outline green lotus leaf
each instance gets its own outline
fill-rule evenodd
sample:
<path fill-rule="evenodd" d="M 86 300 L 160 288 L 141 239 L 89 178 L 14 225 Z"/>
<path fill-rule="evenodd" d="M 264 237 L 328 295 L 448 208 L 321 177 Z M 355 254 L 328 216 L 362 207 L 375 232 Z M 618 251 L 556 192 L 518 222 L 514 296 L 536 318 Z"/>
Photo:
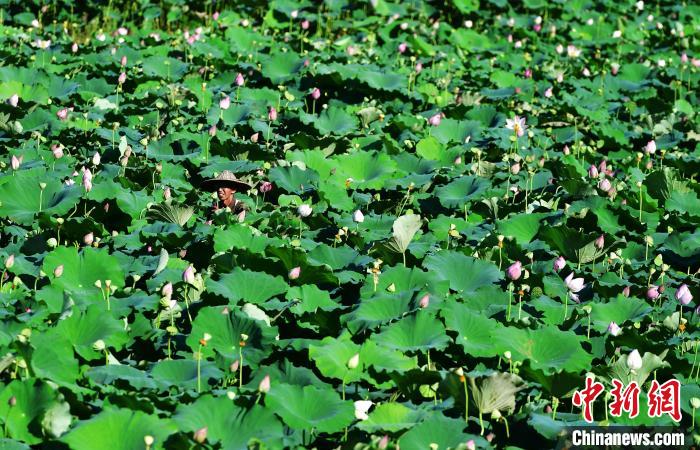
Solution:
<path fill-rule="evenodd" d="M 31 343 L 35 350 L 32 355 L 31 362 L 31 366 L 34 372 L 37 377 L 47 379 L 60 384 L 73 386 L 79 376 L 79 364 L 74 355 L 74 351 L 72 343 L 69 338 L 58 333 L 40 333 L 32 337 Z"/>
<path fill-rule="evenodd" d="M 245 300 L 249 302 L 260 304 L 275 296 L 286 292 L 288 288 L 287 282 L 278 276 L 273 276 L 263 272 L 255 272 L 241 269 L 237 267 L 230 273 L 223 274 L 219 280 L 210 280 L 207 284 L 208 291 L 222 296 L 234 304 L 240 300 Z"/>
<path fill-rule="evenodd" d="M 146 75 L 154 77 L 163 78 L 169 81 L 178 80 L 187 72 L 187 64 L 175 58 L 157 55 L 145 58 L 142 63 L 143 70 Z"/>
<path fill-rule="evenodd" d="M 450 340 L 445 333 L 445 328 L 441 322 L 425 312 L 420 312 L 417 314 L 406 317 L 399 321 L 387 327 L 379 334 L 374 337 L 386 347 L 403 351 L 423 351 L 431 349 L 441 349 L 446 347 Z"/>
<path fill-rule="evenodd" d="M 308 253 L 308 260 L 310 264 L 319 265 L 327 265 L 333 270 L 339 270 L 347 267 L 356 266 L 360 267 L 365 265 L 372 261 L 370 257 L 361 255 L 354 249 L 345 245 L 336 247 L 332 247 L 321 243 Z"/>
<path fill-rule="evenodd" d="M 156 363 L 152 368 L 150 373 L 153 379 L 160 383 L 166 389 L 174 386 L 186 390 L 198 390 L 198 378 L 200 381 L 201 388 L 205 389 L 212 379 L 216 383 L 223 377 L 223 373 L 212 362 L 202 360 L 199 369 L 196 360 L 192 359 L 182 359 L 178 360 L 162 360 Z"/>
<path fill-rule="evenodd" d="M 424 420 L 421 424 L 414 427 L 399 438 L 399 442 L 401 449 L 408 450 L 424 450 L 431 447 L 431 445 L 437 445 L 439 449 L 455 448 L 473 438 L 478 448 L 488 448 L 488 444 L 484 438 L 476 435 L 470 435 L 464 432 L 466 425 L 463 419 L 447 417 L 441 414 L 433 412 L 428 418 Z"/>
<path fill-rule="evenodd" d="M 192 330 L 186 341 L 188 346 L 194 351 L 200 351 L 199 340 L 207 333 L 211 336 L 211 340 L 200 350 L 205 358 L 214 357 L 216 353 L 227 359 L 229 363 L 239 359 L 239 348 L 243 355 L 244 363 L 248 366 L 256 366 L 273 347 L 277 331 L 276 327 L 269 327 L 262 321 L 252 319 L 235 309 L 227 314 L 222 314 L 222 307 L 206 307 L 199 310 L 192 326 Z M 242 333 L 248 336 L 245 345 L 241 347 Z"/>
<path fill-rule="evenodd" d="M 502 274 L 495 264 L 477 259 L 454 251 L 441 251 L 441 252 L 427 256 L 424 261 L 424 265 L 436 278 L 449 281 L 451 289 L 455 291 L 460 292 L 464 295 L 471 293 L 483 287 L 489 286 L 502 279 Z"/>
<path fill-rule="evenodd" d="M 299 314 L 315 312 L 319 309 L 324 310 L 333 310 L 340 306 L 330 296 L 329 291 L 322 290 L 315 285 L 311 284 L 291 287 L 287 292 L 286 299 L 292 301 L 298 299 L 299 303 L 290 309 L 295 314 Z"/>
<path fill-rule="evenodd" d="M 318 185 L 319 175 L 313 170 L 309 169 L 303 170 L 295 166 L 287 167 L 276 167 L 270 170 L 269 175 L 269 179 L 276 185 L 290 193 L 296 193 L 300 194 L 306 191 L 314 189 Z"/>
<path fill-rule="evenodd" d="M 66 186 L 57 179 L 39 170 L 35 170 L 19 171 L 13 176 L 0 181 L 0 215 L 11 218 L 15 222 L 25 225 L 31 224 L 37 214 L 62 215 L 66 213 L 75 206 L 81 194 L 79 186 Z M 44 185 L 43 190 L 40 184 Z"/>
<path fill-rule="evenodd" d="M 392 178 L 396 176 L 396 165 L 388 155 L 381 153 L 362 151 L 342 155 L 334 159 L 339 165 L 335 176 L 344 182 L 349 178 L 352 179 L 351 184 L 353 187 L 365 189 L 378 189 L 382 188 L 387 179 Z"/>
<path fill-rule="evenodd" d="M 319 117 L 313 122 L 317 130 L 324 136 L 331 134 L 340 135 L 344 135 L 359 128 L 357 118 L 340 107 L 332 105 L 321 113 Z"/>
<path fill-rule="evenodd" d="M 282 424 L 274 415 L 270 409 L 257 406 L 247 410 L 237 406 L 225 396 L 221 397 L 212 397 L 206 394 L 190 404 L 180 404 L 173 418 L 179 429 L 190 433 L 207 426 L 207 441 L 212 444 L 221 443 L 223 448 L 234 450 L 247 450 L 252 442 L 263 442 L 269 445 L 282 445 L 281 441 L 284 434 Z"/>
<path fill-rule="evenodd" d="M 309 358 L 314 362 L 320 373 L 326 377 L 334 378 L 349 383 L 357 381 L 361 379 L 363 374 L 363 363 L 361 359 L 356 368 L 352 369 L 348 367 L 348 361 L 360 351 L 360 346 L 352 342 L 347 334 L 345 334 L 338 338 L 327 337 L 322 340 L 316 345 L 309 346 Z"/>
<path fill-rule="evenodd" d="M 41 429 L 37 430 L 30 425 L 36 420 L 40 420 L 44 414 L 58 403 L 57 392 L 44 382 L 30 378 L 22 380 L 15 380 L 3 387 L 0 393 L 0 413 L 4 426 L 7 431 L 5 437 L 12 438 L 31 445 L 42 442 Z M 15 397 L 17 403 L 12 407 L 7 403 L 11 397 Z"/>
<path fill-rule="evenodd" d="M 390 249 L 398 253 L 405 253 L 414 236 L 421 227 L 422 224 L 420 216 L 415 214 L 408 214 L 395 219 L 393 226 L 393 234 L 392 238 L 387 244 Z"/>
<path fill-rule="evenodd" d="M 363 298 L 357 307 L 349 314 L 344 318 L 350 330 L 355 333 L 360 330 L 369 328 L 373 328 L 399 318 L 411 311 L 411 304 L 415 303 L 411 292 L 389 293 L 380 291 L 377 295 L 370 298 Z"/>
<path fill-rule="evenodd" d="M 451 303 L 442 311 L 447 329 L 457 331 L 459 336 L 455 339 L 456 343 L 462 346 L 466 354 L 475 357 L 492 357 L 498 355 L 497 349 L 493 345 L 492 336 L 498 333 L 501 327 L 500 323 L 475 312 L 463 303 Z"/>
<path fill-rule="evenodd" d="M 105 386 L 114 385 L 116 381 L 122 381 L 127 383 L 135 389 L 155 389 L 159 386 L 151 377 L 149 373 L 127 365 L 119 365 L 111 364 L 103 366 L 93 367 L 88 371 L 87 376 L 95 383 Z"/>
<path fill-rule="evenodd" d="M 360 361 L 367 367 L 372 366 L 377 372 L 397 372 L 401 373 L 418 367 L 418 362 L 416 357 L 410 357 L 400 351 L 382 345 L 382 343 L 378 344 L 372 340 L 368 340 L 363 343 L 360 353 Z"/>
<path fill-rule="evenodd" d="M 263 59 L 262 66 L 263 64 L 262 74 L 276 84 L 279 84 L 294 77 L 302 68 L 304 61 L 300 58 L 293 54 L 285 53 L 277 53 Z"/>
<path fill-rule="evenodd" d="M 357 427 L 364 431 L 370 432 L 370 433 L 383 431 L 392 432 L 397 432 L 407 428 L 412 428 L 420 423 L 426 414 L 424 411 L 414 409 L 401 403 L 390 402 L 378 405 L 369 415 L 369 419 L 360 422 Z"/>
<path fill-rule="evenodd" d="M 352 402 L 341 400 L 332 389 L 322 389 L 312 386 L 301 387 L 282 383 L 275 383 L 270 390 L 265 399 L 266 406 L 279 415 L 289 427 L 299 430 L 309 430 L 313 428 L 322 433 L 331 433 L 340 431 L 354 420 L 354 410 Z"/>
<path fill-rule="evenodd" d="M 144 437 L 151 436 L 155 439 L 151 449 L 162 449 L 167 438 L 176 432 L 177 428 L 173 421 L 139 411 L 134 411 L 126 409 L 106 409 L 93 417 L 79 422 L 77 426 L 59 440 L 70 446 L 71 449 L 84 450 L 99 448 L 109 448 L 117 450 L 130 450 L 144 447 Z"/>
<path fill-rule="evenodd" d="M 513 236 L 521 246 L 528 244 L 537 235 L 544 217 L 545 218 L 549 214 L 541 213 L 534 214 L 523 214 L 514 216 L 505 220 L 498 221 L 498 227 L 499 233 L 505 236 Z"/>
<path fill-rule="evenodd" d="M 446 185 L 435 189 L 435 193 L 442 205 L 448 208 L 462 207 L 472 200 L 477 198 L 490 187 L 489 183 L 485 179 L 466 175 L 458 178 Z"/>
<path fill-rule="evenodd" d="M 537 330 L 520 329 L 512 327 L 504 327 L 493 335 L 493 343 L 502 352 L 511 351 L 513 361 L 527 361 L 532 368 L 542 370 L 546 375 L 562 371 L 577 373 L 591 366 L 592 356 L 580 346 L 586 339 L 570 331 L 561 331 L 551 325 Z"/>
<path fill-rule="evenodd" d="M 604 333 L 611 322 L 615 322 L 621 326 L 628 321 L 638 321 L 650 313 L 652 308 L 644 301 L 631 297 L 629 298 L 619 295 L 606 303 L 599 303 L 591 305 L 591 316 L 592 326 L 600 332 Z"/>
<path fill-rule="evenodd" d="M 76 352 L 82 357 L 88 360 L 94 360 L 100 358 L 104 358 L 104 354 L 95 350 L 93 346 L 96 341 L 101 340 L 105 343 L 106 347 L 118 350 L 127 342 L 128 338 L 122 321 L 115 318 L 110 314 L 106 313 L 104 305 L 90 305 L 85 312 L 73 311 L 72 315 L 66 319 L 59 322 L 55 329 L 55 333 L 61 337 L 65 337 L 74 347 Z"/>

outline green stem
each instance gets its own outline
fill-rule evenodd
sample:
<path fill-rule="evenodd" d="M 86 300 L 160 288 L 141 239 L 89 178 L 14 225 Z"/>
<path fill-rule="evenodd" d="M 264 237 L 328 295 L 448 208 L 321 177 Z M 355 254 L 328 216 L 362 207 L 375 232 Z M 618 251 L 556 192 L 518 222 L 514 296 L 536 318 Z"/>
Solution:
<path fill-rule="evenodd" d="M 565 296 L 565 306 L 564 317 L 564 321 L 565 321 L 568 315 L 568 292 Z"/>
<path fill-rule="evenodd" d="M 512 300 L 512 290 L 509 289 L 509 300 L 507 312 L 507 321 L 510 321 L 511 308 Z"/>
<path fill-rule="evenodd" d="M 469 402 L 468 389 L 466 381 L 466 377 L 463 382 L 465 399 L 465 422 L 468 423 L 469 414 L 468 409 L 469 411 Z"/>
<path fill-rule="evenodd" d="M 485 430 L 484 427 L 482 413 L 480 409 L 479 414 L 479 420 L 481 428 L 480 435 L 483 436 Z"/>
<path fill-rule="evenodd" d="M 197 355 L 197 389 L 198 393 L 201 392 L 201 368 L 202 346 L 200 343 L 199 348 Z"/>
<path fill-rule="evenodd" d="M 186 310 L 188 318 L 190 322 L 191 325 L 193 323 L 192 318 L 190 314 L 189 308 L 188 293 L 189 289 L 187 284 L 185 284 L 185 289 L 184 298 L 186 305 Z"/>
<path fill-rule="evenodd" d="M 239 346 L 239 362 L 240 360 L 239 369 L 239 389 L 242 389 L 243 368 L 243 362 L 242 347 Z"/>

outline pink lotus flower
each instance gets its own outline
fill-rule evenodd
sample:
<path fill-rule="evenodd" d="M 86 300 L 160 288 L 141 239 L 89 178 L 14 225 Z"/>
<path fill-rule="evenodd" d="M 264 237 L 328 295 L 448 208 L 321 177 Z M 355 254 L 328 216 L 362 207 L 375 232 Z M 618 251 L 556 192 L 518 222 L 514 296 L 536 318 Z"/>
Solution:
<path fill-rule="evenodd" d="M 560 256 L 554 261 L 553 266 L 554 270 L 557 272 L 561 270 L 566 266 L 566 262 L 564 258 Z"/>
<path fill-rule="evenodd" d="M 271 387 L 271 383 L 270 376 L 266 375 L 260 382 L 258 387 L 258 391 L 261 393 L 267 393 L 269 392 Z"/>
<path fill-rule="evenodd" d="M 684 306 L 689 304 L 693 297 L 689 290 L 688 286 L 686 284 L 682 284 L 678 289 L 675 294 L 676 300 L 680 302 Z"/>
<path fill-rule="evenodd" d="M 219 103 L 220 109 L 225 110 L 227 110 L 230 106 L 230 98 L 228 95 L 224 95 L 224 96 L 222 99 L 221 98 Z"/>
<path fill-rule="evenodd" d="M 439 126 L 441 122 L 441 114 L 439 113 L 434 114 L 436 115 L 431 116 L 428 120 L 431 126 Z"/>
<path fill-rule="evenodd" d="M 54 158 L 59 159 L 64 156 L 63 148 L 64 148 L 62 144 L 53 144 L 51 148 Z"/>
<path fill-rule="evenodd" d="M 310 25 L 310 22 L 307 20 L 303 20 L 301 23 L 301 28 L 304 30 L 308 30 Z"/>
<path fill-rule="evenodd" d="M 13 107 L 17 107 L 19 99 L 19 98 L 18 94 L 14 94 L 9 98 L 8 103 Z"/>
<path fill-rule="evenodd" d="M 278 116 L 277 110 L 273 107 L 272 106 L 268 107 L 268 120 L 272 122 L 276 121 Z"/>
<path fill-rule="evenodd" d="M 630 288 L 631 287 L 628 286 L 624 287 L 622 292 L 623 296 L 628 297 L 630 296 Z"/>
<path fill-rule="evenodd" d="M 250 141 L 253 143 L 257 143 L 259 138 L 259 133 L 257 132 L 252 135 L 251 134 Z"/>
<path fill-rule="evenodd" d="M 76 53 L 77 52 L 79 47 L 78 47 L 77 43 L 73 43 L 71 47 L 71 51 L 74 53 Z"/>
<path fill-rule="evenodd" d="M 273 186 L 271 182 L 267 181 L 265 181 L 261 184 L 260 188 L 260 192 L 265 193 L 266 193 L 272 190 Z"/>
<path fill-rule="evenodd" d="M 243 86 L 245 82 L 243 75 L 241 73 L 237 73 L 235 80 L 235 84 L 240 87 L 241 86 Z"/>
<path fill-rule="evenodd" d="M 388 447 L 389 441 L 389 437 L 388 435 L 384 435 L 380 440 L 377 447 L 379 450 L 384 450 Z"/>
<path fill-rule="evenodd" d="M 20 156 L 18 159 L 16 155 L 12 155 L 11 160 L 11 166 L 13 170 L 18 170 L 22 162 L 23 158 L 23 156 Z"/>
<path fill-rule="evenodd" d="M 190 264 L 185 270 L 182 275 L 182 278 L 185 283 L 189 284 L 193 284 L 195 280 L 194 267 Z"/>
<path fill-rule="evenodd" d="M 10 254 L 5 260 L 4 264 L 5 268 L 9 270 L 10 269 L 14 266 L 15 258 L 14 254 Z"/>
<path fill-rule="evenodd" d="M 423 67 L 423 66 L 421 62 L 417 62 L 417 64 L 415 66 L 415 70 L 416 74 L 418 74 L 422 71 Z"/>
<path fill-rule="evenodd" d="M 533 30 L 538 33 L 540 32 L 542 27 L 541 28 L 541 24 L 536 24 L 533 26 Z"/>
<path fill-rule="evenodd" d="M 476 450 L 476 445 L 474 440 L 472 439 L 471 439 L 466 442 L 466 449 L 469 450 Z"/>
<path fill-rule="evenodd" d="M 620 334 L 621 330 L 621 328 L 613 321 L 614 322 L 610 322 L 610 323 L 607 330 L 612 336 L 617 336 Z"/>
<path fill-rule="evenodd" d="M 169 187 L 167 187 L 164 189 L 163 196 L 165 200 L 167 200 L 171 199 L 172 193 L 171 195 L 171 191 Z"/>
<path fill-rule="evenodd" d="M 59 110 L 56 113 L 59 120 L 64 121 L 67 119 L 68 115 L 68 110 L 67 108 L 63 108 Z"/>
<path fill-rule="evenodd" d="M 590 178 L 598 178 L 599 174 L 597 167 L 595 165 L 591 165 L 588 170 L 588 174 Z"/>
<path fill-rule="evenodd" d="M 613 187 L 608 179 L 602 179 L 598 184 L 599 189 L 600 189 L 605 192 L 608 192 Z"/>
<path fill-rule="evenodd" d="M 681 62 L 684 64 L 688 63 L 689 59 L 687 54 L 684 51 L 681 56 Z"/>
<path fill-rule="evenodd" d="M 211 137 L 215 137 L 217 132 L 217 128 L 216 125 L 213 125 L 209 128 L 208 133 Z"/>
<path fill-rule="evenodd" d="M 570 297 L 574 300 L 578 301 L 578 297 L 577 293 L 581 291 L 584 286 L 584 278 L 573 278 L 575 273 L 571 272 L 565 279 L 565 283 L 569 291 Z"/>
<path fill-rule="evenodd" d="M 213 13 L 212 18 L 215 21 L 217 21 L 220 15 L 221 14 L 217 11 Z"/>
<path fill-rule="evenodd" d="M 656 299 L 660 296 L 659 287 L 655 285 L 652 285 L 648 288 L 647 293 L 647 298 L 652 300 Z"/>
<path fill-rule="evenodd" d="M 169 282 L 165 284 L 161 290 L 161 295 L 166 298 L 170 299 L 173 293 L 173 286 L 171 282 Z"/>
<path fill-rule="evenodd" d="M 93 232 L 89 232 L 83 236 L 83 243 L 88 246 L 92 245 L 94 241 L 94 236 Z"/>
<path fill-rule="evenodd" d="M 531 78 L 532 76 L 532 70 L 529 68 L 527 68 L 524 73 L 525 78 Z"/>
<path fill-rule="evenodd" d="M 519 137 L 523 136 L 526 130 L 525 119 L 524 117 L 522 118 L 516 115 L 513 119 L 506 119 L 506 128 L 509 129 L 514 130 L 514 133 Z"/>
<path fill-rule="evenodd" d="M 521 168 L 521 166 L 519 162 L 515 162 L 510 168 L 510 170 L 511 174 L 516 175 L 520 172 Z"/>
<path fill-rule="evenodd" d="M 420 299 L 419 304 L 420 308 L 425 308 L 429 306 L 430 298 L 429 294 L 426 294 Z"/>
<path fill-rule="evenodd" d="M 64 265 L 61 264 L 56 267 L 53 272 L 55 278 L 57 278 L 61 277 L 64 271 Z"/>
<path fill-rule="evenodd" d="M 550 87 L 545 90 L 544 95 L 547 98 L 551 98 L 553 95 L 553 89 L 554 88 Z"/>
<path fill-rule="evenodd" d="M 513 264 L 508 267 L 506 271 L 506 275 L 513 281 L 517 280 L 521 277 L 522 271 L 522 263 L 519 261 L 515 261 Z"/>
<path fill-rule="evenodd" d="M 121 72 L 118 78 L 118 82 L 120 85 L 124 83 L 126 80 L 126 74 L 125 72 Z"/>
<path fill-rule="evenodd" d="M 317 88 L 314 88 L 311 93 L 311 95 L 312 99 L 317 100 L 319 99 L 321 95 L 321 91 Z"/>
<path fill-rule="evenodd" d="M 403 54 L 406 50 L 407 48 L 407 44 L 405 43 L 400 43 L 398 47 L 398 49 L 399 53 Z"/>
<path fill-rule="evenodd" d="M 298 266 L 291 269 L 288 274 L 289 279 L 294 280 L 299 278 L 301 270 L 299 266 Z"/>
<path fill-rule="evenodd" d="M 646 145 L 644 151 L 645 149 L 645 153 L 649 154 L 653 154 L 656 152 L 657 148 L 656 144 L 654 140 L 650 140 Z"/>
<path fill-rule="evenodd" d="M 594 242 L 595 247 L 600 250 L 601 249 L 603 249 L 605 241 L 604 240 L 604 235 L 600 235 Z"/>

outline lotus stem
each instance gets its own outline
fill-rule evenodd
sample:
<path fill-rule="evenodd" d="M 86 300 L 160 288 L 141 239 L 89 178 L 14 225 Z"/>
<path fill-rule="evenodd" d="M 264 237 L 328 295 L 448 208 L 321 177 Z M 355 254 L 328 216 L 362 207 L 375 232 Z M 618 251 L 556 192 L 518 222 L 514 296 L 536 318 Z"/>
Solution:
<path fill-rule="evenodd" d="M 239 346 L 239 359 L 240 363 L 239 368 L 239 390 L 242 389 L 243 368 L 243 366 L 244 360 L 243 362 L 242 348 L 243 347 Z"/>
<path fill-rule="evenodd" d="M 3 269 L 2 276 L 0 279 L 0 291 L 1 291 L 4 284 L 4 280 L 6 273 L 6 269 Z M 376 289 L 375 290 L 376 292 Z"/>
<path fill-rule="evenodd" d="M 189 289 L 187 284 L 185 284 L 185 289 L 184 298 L 186 305 L 186 310 L 188 318 L 190 322 L 191 325 L 193 323 L 192 318 L 190 314 L 189 308 L 188 293 Z"/>
<path fill-rule="evenodd" d="M 43 189 L 40 189 L 39 204 L 39 212 L 42 212 L 43 194 Z"/>
<path fill-rule="evenodd" d="M 522 305 L 522 296 L 519 296 L 518 305 L 518 321 L 522 320 L 521 319 Z"/>
<path fill-rule="evenodd" d="M 564 312 L 564 316 L 563 320 L 565 321 L 568 315 L 568 292 L 566 296 L 565 294 Z"/>
<path fill-rule="evenodd" d="M 465 422 L 468 423 L 469 413 L 469 404 L 468 387 L 466 381 L 466 377 L 463 377 L 463 382 L 465 398 Z"/>
<path fill-rule="evenodd" d="M 483 436 L 484 432 L 485 431 L 483 421 L 482 412 L 483 411 L 479 410 L 479 420 L 481 428 L 480 435 Z"/>
<path fill-rule="evenodd" d="M 698 341 L 694 341 L 695 350 L 694 355 L 693 364 L 691 368 L 691 371 L 688 378 L 691 379 L 692 379 L 693 373 L 694 372 L 697 359 L 697 358 L 698 349 L 700 346 Z"/>
<path fill-rule="evenodd" d="M 588 316 L 588 324 L 587 335 L 587 339 L 590 340 L 590 336 L 591 322 L 591 313 L 589 313 Z"/>
<path fill-rule="evenodd" d="M 509 289 L 509 300 L 507 312 L 507 321 L 510 321 L 511 308 L 512 302 L 512 289 Z"/>
<path fill-rule="evenodd" d="M 201 370 L 202 346 L 200 343 L 199 348 L 199 349 L 197 353 L 197 393 L 201 392 Z"/>
<path fill-rule="evenodd" d="M 507 419 L 506 420 L 505 416 L 502 416 L 502 418 L 504 422 L 506 430 L 506 435 L 508 439 L 510 437 L 509 432 L 509 427 Z"/>

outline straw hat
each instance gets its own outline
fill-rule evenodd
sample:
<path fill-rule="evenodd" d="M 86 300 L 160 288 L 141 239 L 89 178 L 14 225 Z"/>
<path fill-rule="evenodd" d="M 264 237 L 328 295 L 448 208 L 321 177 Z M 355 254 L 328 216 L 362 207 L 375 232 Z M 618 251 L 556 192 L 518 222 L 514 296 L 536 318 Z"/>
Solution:
<path fill-rule="evenodd" d="M 252 189 L 251 185 L 239 179 L 230 171 L 225 170 L 216 177 L 208 179 L 202 182 L 201 186 L 204 190 L 211 191 L 215 191 L 220 187 L 228 187 L 236 190 L 237 191 L 246 191 Z"/>

